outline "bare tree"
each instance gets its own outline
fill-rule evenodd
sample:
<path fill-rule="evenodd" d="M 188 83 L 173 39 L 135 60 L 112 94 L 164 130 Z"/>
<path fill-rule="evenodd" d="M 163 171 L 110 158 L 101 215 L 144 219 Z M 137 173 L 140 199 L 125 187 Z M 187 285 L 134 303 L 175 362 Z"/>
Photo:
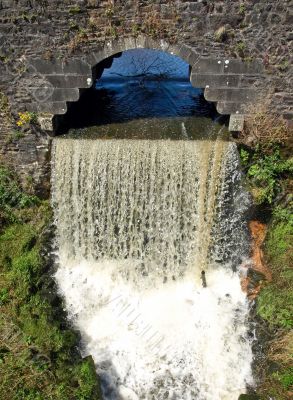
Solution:
<path fill-rule="evenodd" d="M 139 78 L 141 85 L 144 85 L 145 81 L 150 80 L 154 80 L 159 82 L 163 80 L 171 77 L 176 72 L 176 68 L 169 65 L 159 54 L 154 57 L 148 57 L 147 54 L 138 54 L 132 57 L 128 65 L 129 73 L 125 74 L 117 72 L 109 72 L 113 75 L 119 76 L 127 78 Z"/>

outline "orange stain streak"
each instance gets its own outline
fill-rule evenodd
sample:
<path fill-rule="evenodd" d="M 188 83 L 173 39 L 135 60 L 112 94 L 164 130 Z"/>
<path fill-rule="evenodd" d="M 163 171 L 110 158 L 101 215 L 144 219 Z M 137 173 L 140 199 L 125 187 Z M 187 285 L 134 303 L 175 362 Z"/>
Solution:
<path fill-rule="evenodd" d="M 264 275 L 266 281 L 272 281 L 272 274 L 270 270 L 265 263 L 264 258 L 262 247 L 264 241 L 266 236 L 267 226 L 259 221 L 254 220 L 249 222 L 249 227 L 252 239 L 251 256 L 250 261 L 252 262 L 243 266 L 245 268 L 247 268 L 247 273 L 249 268 Z M 246 292 L 249 299 L 254 299 L 258 294 L 261 288 L 262 282 L 261 280 L 256 286 L 251 287 L 251 277 L 244 275 L 241 280 L 241 284 L 242 290 Z"/>

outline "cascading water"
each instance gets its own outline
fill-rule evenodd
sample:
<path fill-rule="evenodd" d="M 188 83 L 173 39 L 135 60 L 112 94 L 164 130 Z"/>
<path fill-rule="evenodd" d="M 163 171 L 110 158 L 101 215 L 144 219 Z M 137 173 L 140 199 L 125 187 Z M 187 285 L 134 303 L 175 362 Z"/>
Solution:
<path fill-rule="evenodd" d="M 52 179 L 52 199 L 55 215 L 59 263 L 56 278 L 71 320 L 81 333 L 83 354 L 92 354 L 101 380 L 104 399 L 175 400 L 236 400 L 252 382 L 251 369 L 252 356 L 247 324 L 248 307 L 245 294 L 240 289 L 239 268 L 242 259 L 247 253 L 247 240 L 243 222 L 247 199 L 241 188 L 237 155 L 234 145 L 225 140 L 220 132 L 216 139 L 213 135 L 200 140 L 103 140 L 55 138 L 53 144 Z M 202 269 L 206 272 L 208 287 L 203 289 L 200 278 Z"/>

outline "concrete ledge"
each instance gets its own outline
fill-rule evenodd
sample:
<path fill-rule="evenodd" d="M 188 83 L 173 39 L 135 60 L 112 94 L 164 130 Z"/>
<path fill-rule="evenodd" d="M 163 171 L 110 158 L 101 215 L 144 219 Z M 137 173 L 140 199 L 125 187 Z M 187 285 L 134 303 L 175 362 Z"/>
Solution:
<path fill-rule="evenodd" d="M 36 87 L 37 88 L 30 88 L 34 94 L 34 96 L 35 100 L 39 103 L 50 102 L 56 102 L 71 101 L 73 102 L 78 100 L 80 96 L 79 89 L 77 88 L 57 88 L 49 87 L 45 89 Z"/>
<path fill-rule="evenodd" d="M 258 91 L 252 88 L 214 88 L 205 88 L 204 95 L 207 101 L 217 101 L 215 102 L 221 101 L 230 102 L 245 103 L 249 103 L 254 102 L 257 98 Z"/>
<path fill-rule="evenodd" d="M 87 88 L 91 87 L 93 82 L 92 80 L 92 76 L 90 75 L 72 75 L 56 74 L 54 75 L 47 75 L 45 76 L 46 80 L 52 84 L 55 88 Z"/>
<path fill-rule="evenodd" d="M 219 74 L 215 75 L 211 74 L 199 74 L 195 72 L 191 72 L 191 83 L 194 87 L 201 88 L 205 88 L 206 86 L 213 87 L 220 87 L 224 88 L 225 86 L 230 87 L 239 87 L 241 80 L 242 75 L 231 75 Z"/>
<path fill-rule="evenodd" d="M 38 73 L 42 75 L 66 74 L 79 75 L 91 75 L 91 66 L 86 61 L 79 59 L 73 59 L 67 62 L 63 62 L 58 60 L 50 61 L 45 60 L 41 59 L 31 59 L 29 61 L 28 72 L 33 74 L 34 73 Z"/>
<path fill-rule="evenodd" d="M 264 68 L 263 64 L 260 60 L 256 60 L 251 62 L 245 62 L 241 60 L 233 59 L 220 59 L 210 58 L 200 58 L 192 67 L 193 73 L 206 74 L 236 74 L 257 75 L 263 73 Z"/>
<path fill-rule="evenodd" d="M 41 59 L 33 59 L 29 60 L 28 72 L 32 73 L 36 73 L 37 72 L 42 75 L 53 74 L 59 74 L 63 73 L 63 71 L 62 62 L 58 60 L 50 61 L 45 60 Z"/>
<path fill-rule="evenodd" d="M 194 52 L 191 47 L 184 45 L 182 45 L 179 50 L 177 54 L 178 56 L 188 63 L 191 64 L 191 59 L 194 63 L 194 59 L 196 56 Z"/>
<path fill-rule="evenodd" d="M 224 63 L 222 59 L 200 58 L 192 67 L 192 69 L 193 73 L 206 74 L 223 74 L 224 72 Z"/>
<path fill-rule="evenodd" d="M 241 113 L 245 113 L 247 109 L 247 108 L 250 104 L 249 103 L 247 104 L 235 102 L 231 102 L 219 101 L 216 106 L 217 111 L 221 114 L 224 115 L 236 114 Z"/>
<path fill-rule="evenodd" d="M 64 88 L 58 89 L 60 88 L 55 88 L 53 92 L 51 97 L 47 101 L 58 102 L 66 101 L 73 102 L 78 100 L 80 96 L 79 89 L 77 88 Z"/>
<path fill-rule="evenodd" d="M 90 75 L 91 73 L 92 68 L 91 67 L 86 61 L 79 59 L 74 59 L 65 63 L 64 61 L 63 66 L 63 71 L 65 74 L 84 75 Z"/>
<path fill-rule="evenodd" d="M 224 73 L 233 74 L 242 74 L 251 75 L 249 74 L 255 75 L 263 73 L 264 69 L 263 62 L 259 60 L 255 60 L 250 62 L 245 62 L 241 60 L 233 59 L 228 59 L 224 61 Z"/>
<path fill-rule="evenodd" d="M 43 102 L 41 103 L 31 103 L 33 104 L 27 106 L 29 112 L 30 111 L 34 111 L 42 113 L 49 113 L 55 115 L 61 115 L 66 113 L 67 111 L 67 106 L 66 102 Z"/>

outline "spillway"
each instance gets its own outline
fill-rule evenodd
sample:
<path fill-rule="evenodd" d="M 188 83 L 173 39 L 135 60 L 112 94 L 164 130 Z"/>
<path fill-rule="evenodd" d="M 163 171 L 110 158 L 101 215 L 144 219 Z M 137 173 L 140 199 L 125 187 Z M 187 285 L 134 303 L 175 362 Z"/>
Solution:
<path fill-rule="evenodd" d="M 106 140 L 58 137 L 54 139 L 52 153 L 52 202 L 55 218 L 58 264 L 56 279 L 72 324 L 82 333 L 81 352 L 93 356 L 101 382 L 104 400 L 194 400 L 236 400 L 253 382 L 251 370 L 252 354 L 248 331 L 248 305 L 245 293 L 241 291 L 239 274 L 249 248 L 245 219 L 249 198 L 242 186 L 236 145 L 228 141 L 219 127 L 217 131 L 196 140 L 144 140 L 110 139 Z M 205 271 L 207 287 L 202 287 L 201 272 Z"/>

